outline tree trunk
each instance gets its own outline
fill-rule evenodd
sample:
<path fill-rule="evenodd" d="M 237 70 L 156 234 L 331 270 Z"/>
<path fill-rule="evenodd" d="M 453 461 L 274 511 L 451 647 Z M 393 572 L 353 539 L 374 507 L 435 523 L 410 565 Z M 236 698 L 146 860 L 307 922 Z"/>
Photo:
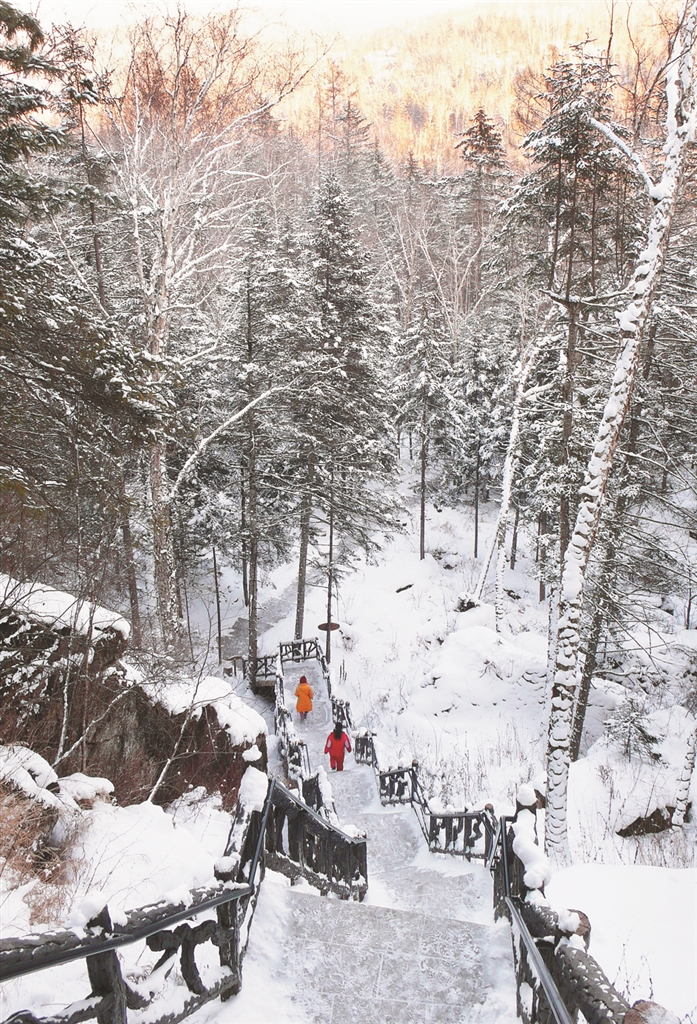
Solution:
<path fill-rule="evenodd" d="M 505 529 L 500 531 L 499 540 L 499 545 L 497 558 L 495 598 L 495 619 L 496 631 L 500 633 L 504 631 L 504 617 L 505 613 L 504 602 L 504 580 L 506 560 L 506 534 Z"/>
<path fill-rule="evenodd" d="M 525 387 L 544 339 L 531 347 L 527 354 L 522 355 L 518 369 L 518 379 L 510 432 L 504 463 L 502 485 L 501 504 L 489 553 L 483 566 L 473 596 L 476 602 L 480 600 L 494 553 L 503 547 L 505 559 L 505 547 L 507 524 L 511 501 L 514 475 L 516 463 L 522 406 L 526 397 Z M 502 585 L 503 579 L 503 571 L 499 577 L 497 573 L 497 584 L 496 603 L 503 607 Z"/>
<path fill-rule="evenodd" d="M 134 550 L 130 525 L 129 502 L 126 487 L 125 477 L 122 473 L 120 481 L 120 508 L 121 526 L 128 586 L 132 635 L 132 641 L 135 647 L 140 647 L 142 640 L 136 566 Z"/>
<path fill-rule="evenodd" d="M 294 639 L 299 640 L 303 638 L 305 597 L 307 572 L 307 564 L 312 505 L 312 496 L 308 493 L 304 501 L 301 517 L 300 530 L 300 547 L 299 554 L 296 611 Z"/>
<path fill-rule="evenodd" d="M 150 474 L 154 572 L 154 579 L 158 617 L 163 645 L 168 650 L 176 645 L 177 629 L 177 621 L 173 581 L 174 573 L 171 516 L 166 468 L 165 446 L 163 441 L 157 440 L 150 444 Z"/>
<path fill-rule="evenodd" d="M 594 614 L 588 640 L 588 644 L 575 705 L 574 709 L 570 748 L 570 762 L 578 760 L 592 678 L 597 662 L 597 651 L 602 630 L 603 618 L 601 611 L 597 609 Z"/>
<path fill-rule="evenodd" d="M 570 536 L 570 494 L 571 480 L 570 467 L 571 463 L 570 450 L 573 428 L 574 378 L 576 354 L 577 326 L 577 308 L 575 303 L 569 303 L 569 322 L 562 391 L 563 416 L 562 421 L 562 451 L 564 479 L 562 485 L 559 507 L 559 528 L 560 566 L 562 566 Z"/>
<path fill-rule="evenodd" d="M 248 519 L 249 550 L 248 609 L 248 652 L 247 663 L 248 683 L 253 687 L 256 681 L 258 654 L 258 525 L 257 521 L 258 509 L 255 412 L 251 408 L 246 416 L 248 429 L 246 461 L 248 480 Z M 251 289 L 250 273 L 248 270 L 246 283 L 247 329 L 247 355 L 249 363 L 253 364 L 255 352 L 252 318 Z M 248 401 L 252 402 L 256 397 L 254 379 L 250 376 L 248 384 Z"/>
<path fill-rule="evenodd" d="M 515 568 L 517 553 L 518 533 L 520 509 L 516 506 L 511 545 L 510 567 L 513 571 Z"/>
<path fill-rule="evenodd" d="M 247 547 L 248 549 L 246 530 L 246 506 L 244 472 L 244 459 L 240 468 L 240 486 L 241 492 L 240 503 L 241 550 L 242 572 L 243 599 L 245 608 L 249 606 L 248 554 Z"/>
<path fill-rule="evenodd" d="M 537 559 L 540 565 L 539 596 L 539 602 L 542 603 L 546 598 L 546 588 L 543 576 L 546 552 L 543 538 L 546 534 L 546 514 L 543 510 L 539 515 L 538 526 L 537 553 Z"/>
<path fill-rule="evenodd" d="M 689 799 L 690 786 L 695 764 L 697 741 L 697 730 L 693 730 L 688 740 L 685 759 L 676 792 L 675 807 L 672 820 L 673 825 L 678 826 L 683 825 Z"/>
<path fill-rule="evenodd" d="M 249 577 L 248 637 L 247 664 L 247 674 L 250 685 L 254 685 L 256 681 L 256 675 L 258 656 L 258 546 L 256 537 L 253 533 L 250 540 Z"/>
<path fill-rule="evenodd" d="M 214 587 L 216 606 L 217 636 L 218 664 L 222 665 L 223 658 L 222 649 L 222 630 L 220 600 L 218 570 L 216 552 L 215 546 L 212 546 L 213 571 L 214 577 Z"/>
<path fill-rule="evenodd" d="M 580 504 L 573 533 L 566 551 L 563 567 L 555 669 L 548 734 L 546 842 L 547 853 L 556 864 L 564 864 L 568 857 L 567 806 L 572 714 L 575 702 L 580 639 L 580 629 L 587 565 L 596 540 L 605 495 L 619 438 L 629 407 L 638 367 L 643 336 L 655 289 L 665 258 L 678 187 L 682 176 L 683 153 L 690 136 L 688 125 L 693 108 L 692 83 L 692 52 L 694 44 L 697 1 L 691 0 L 686 8 L 682 34 L 677 34 L 667 74 L 668 125 L 663 176 L 653 191 L 657 199 L 649 227 L 647 245 L 641 254 L 630 285 L 632 299 L 620 317 L 620 349 L 610 390 L 580 494 Z"/>
<path fill-rule="evenodd" d="M 427 450 L 427 441 L 425 430 L 422 430 L 420 460 L 420 541 L 419 546 L 420 560 L 423 560 L 425 556 L 425 527 L 426 505 L 426 472 Z"/>
<path fill-rule="evenodd" d="M 330 487 L 329 528 L 328 571 L 327 598 L 327 625 L 325 649 L 325 657 L 328 665 L 331 661 L 331 640 L 333 574 L 333 552 L 334 530 L 334 520 L 333 487 Z"/>
<path fill-rule="evenodd" d="M 478 559 L 479 523 L 479 507 L 480 485 L 480 462 L 481 440 L 478 436 L 477 445 L 475 470 L 474 517 L 474 539 L 473 558 Z"/>

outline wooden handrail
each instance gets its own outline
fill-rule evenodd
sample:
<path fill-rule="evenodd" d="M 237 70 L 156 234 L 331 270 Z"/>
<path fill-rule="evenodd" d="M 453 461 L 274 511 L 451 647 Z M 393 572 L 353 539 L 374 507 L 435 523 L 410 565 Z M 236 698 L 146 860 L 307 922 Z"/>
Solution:
<path fill-rule="evenodd" d="M 554 1018 L 554 1024 L 575 1024 L 565 1005 L 554 980 L 551 975 L 527 926 L 513 900 L 507 895 L 505 899 L 509 912 L 522 941 L 533 968 L 533 974 L 543 989 L 550 1010 Z"/>
<path fill-rule="evenodd" d="M 113 924 L 109 937 L 93 935 L 80 936 L 74 931 L 46 933 L 19 938 L 4 939 L 0 941 L 0 982 L 40 970 L 116 949 L 146 938 L 203 912 L 250 895 L 252 888 L 251 884 L 226 882 L 219 885 L 190 891 L 191 902 L 181 901 L 176 904 L 155 904 L 128 912 L 126 925 Z"/>

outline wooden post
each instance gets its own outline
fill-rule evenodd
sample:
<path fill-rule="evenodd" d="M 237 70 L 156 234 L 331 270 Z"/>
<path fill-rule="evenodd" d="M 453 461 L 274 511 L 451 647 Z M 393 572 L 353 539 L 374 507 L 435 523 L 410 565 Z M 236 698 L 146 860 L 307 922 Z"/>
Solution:
<path fill-rule="evenodd" d="M 106 1007 L 97 1014 L 98 1024 L 127 1024 L 127 1008 L 126 989 L 121 973 L 120 965 L 116 951 L 112 950 L 107 952 L 86 957 L 86 965 L 93 995 L 103 997 L 112 997 Z M 87 929 L 101 927 L 106 933 L 111 932 L 112 925 L 108 909 L 106 906 L 100 913 L 87 924 Z"/>
<path fill-rule="evenodd" d="M 221 966 L 227 966 L 231 971 L 233 976 L 231 984 L 221 995 L 222 1000 L 234 995 L 240 991 L 242 980 L 240 937 L 240 920 L 242 908 L 242 900 L 235 900 L 217 907 L 217 915 L 218 923 L 224 935 L 224 939 L 219 943 L 219 958 Z"/>

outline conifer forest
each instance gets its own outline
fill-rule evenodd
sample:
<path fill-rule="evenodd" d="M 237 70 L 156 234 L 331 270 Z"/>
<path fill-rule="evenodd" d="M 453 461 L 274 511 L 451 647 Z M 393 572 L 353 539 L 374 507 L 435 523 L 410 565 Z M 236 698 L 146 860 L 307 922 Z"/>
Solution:
<path fill-rule="evenodd" d="M 153 5 L 111 33 L 51 22 L 0 0 L 0 797 L 6 812 L 29 793 L 12 758 L 26 747 L 57 777 L 109 776 L 121 807 L 181 807 L 201 780 L 180 765 L 216 747 L 202 694 L 215 678 L 233 694 L 216 721 L 236 745 L 230 716 L 255 716 L 247 746 L 264 733 L 273 770 L 273 688 L 263 691 L 279 643 L 317 636 L 333 694 L 349 698 L 355 725 L 377 730 L 392 765 L 417 763 L 434 808 L 523 806 L 515 786 L 532 786 L 545 813 L 539 840 L 552 870 L 599 862 L 689 874 L 694 864 L 693 784 L 697 706 L 697 2 L 583 4 L 475 5 L 344 40 L 280 32 L 241 6 Z M 80 886 L 65 897 L 69 843 L 88 860 L 86 833 L 56 826 L 40 871 L 12 853 L 20 825 L 0 829 L 0 879 L 10 909 L 32 881 L 32 929 L 66 919 Z M 685 995 L 688 966 L 657 995 L 685 1021 L 697 1020 L 697 996 Z M 50 641 L 37 629 L 50 601 L 69 596 L 76 613 Z M 103 723 L 125 707 L 112 769 Z M 111 614 L 113 657 L 92 640 Z M 510 1021 L 503 1005 L 462 1021 Z M 225 788 L 206 775 L 201 800 L 216 792 Z M 130 755 L 128 733 L 149 733 Z"/>

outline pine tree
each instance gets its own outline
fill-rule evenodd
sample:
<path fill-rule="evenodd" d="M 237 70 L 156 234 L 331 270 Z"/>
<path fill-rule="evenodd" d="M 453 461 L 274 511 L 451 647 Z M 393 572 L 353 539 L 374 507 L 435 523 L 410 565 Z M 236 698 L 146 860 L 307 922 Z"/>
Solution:
<path fill-rule="evenodd" d="M 22 578 L 36 576 L 69 586 L 82 597 L 104 589 L 114 574 L 119 478 L 112 448 L 113 437 L 142 437 L 157 417 L 157 400 L 149 388 L 143 363 L 117 340 L 98 314 L 90 313 L 89 296 L 75 267 L 48 247 L 54 240 L 47 228 L 47 214 L 61 217 L 64 206 L 66 169 L 74 155 L 70 121 L 62 121 L 61 86 L 68 89 L 74 65 L 65 62 L 60 50 L 49 55 L 38 23 L 4 3 L 0 7 L 2 82 L 0 89 L 0 222 L 5 229 L 0 254 L 0 440 L 4 455 L 0 478 L 4 569 Z M 55 88 L 45 90 L 35 84 L 42 78 L 55 81 Z"/>
<path fill-rule="evenodd" d="M 295 411 L 296 426 L 314 446 L 314 457 L 305 467 L 299 486 L 311 499 L 312 508 L 322 511 L 329 549 L 324 572 L 327 579 L 328 611 L 331 615 L 333 588 L 341 562 L 350 557 L 350 545 L 371 549 L 375 530 L 393 525 L 394 513 L 384 505 L 371 484 L 380 479 L 387 486 L 396 462 L 385 389 L 379 375 L 390 339 L 390 326 L 384 311 L 372 301 L 368 291 L 367 259 L 352 228 L 348 196 L 335 177 L 326 176 L 318 189 L 314 213 L 314 227 L 309 248 L 313 276 L 309 336 L 297 360 L 298 398 Z M 299 587 L 297 623 L 301 622 L 304 594 Z M 299 579 L 305 579 L 302 543 Z M 330 631 L 327 632 L 327 653 L 330 649 Z M 337 549 L 337 541 L 343 541 L 343 549 Z"/>

